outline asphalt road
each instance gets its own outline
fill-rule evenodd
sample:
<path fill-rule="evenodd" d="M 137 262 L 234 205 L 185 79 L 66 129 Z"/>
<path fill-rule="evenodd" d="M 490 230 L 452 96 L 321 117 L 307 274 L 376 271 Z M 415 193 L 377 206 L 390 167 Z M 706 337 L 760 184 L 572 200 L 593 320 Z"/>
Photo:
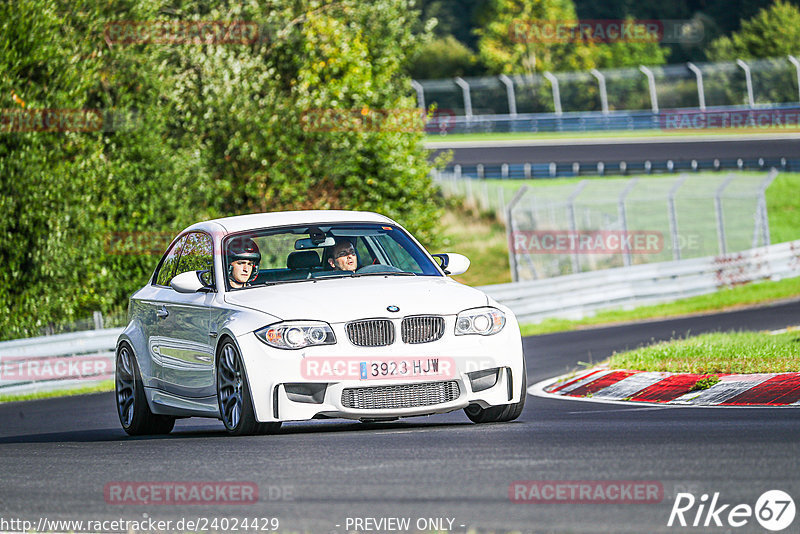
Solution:
<path fill-rule="evenodd" d="M 633 407 L 531 397 L 520 419 L 510 424 L 472 425 L 462 413 L 376 424 L 321 422 L 287 424 L 278 436 L 228 438 L 217 421 L 183 420 L 169 437 L 128 439 L 118 426 L 112 393 L 85 396 L 0 405 L 0 531 L 14 530 L 1 522 L 24 518 L 38 523 L 39 519 L 174 521 L 167 530 L 175 530 L 179 520 L 209 519 L 208 530 L 232 531 L 233 523 L 212 529 L 211 518 L 277 518 L 280 532 L 398 532 L 395 524 L 355 523 L 356 519 L 410 518 L 412 528 L 462 531 L 584 532 L 727 531 L 727 509 L 720 517 L 725 527 L 689 528 L 666 527 L 677 492 L 690 492 L 697 498 L 719 492 L 719 503 L 753 505 L 765 490 L 780 489 L 800 499 L 797 461 L 800 451 L 800 410 L 789 408 L 725 408 Z M 662 339 L 713 330 L 772 329 L 800 322 L 800 300 L 762 309 L 525 338 L 529 383 L 560 374 L 581 361 L 600 360 L 612 352 Z M 258 486 L 259 498 L 255 504 L 189 505 L 108 505 L 104 495 L 105 485 L 132 482 L 252 482 Z M 511 503 L 508 488 L 518 481 L 649 481 L 664 489 L 657 503 Z M 735 532 L 764 532 L 753 517 Z M 697 505 L 684 515 L 689 523 L 694 520 Z M 785 532 L 798 532 L 799 518 Z"/>
<path fill-rule="evenodd" d="M 449 143 L 445 140 L 432 144 L 432 158 L 443 150 L 442 145 L 448 145 L 453 152 L 453 158 L 450 164 L 471 165 L 477 164 L 526 163 L 562 163 L 608 161 L 622 161 L 633 162 L 675 160 L 735 160 L 739 158 L 796 158 L 800 156 L 800 137 L 796 136 L 741 138 L 698 136 L 687 136 L 679 138 L 666 138 L 646 139 L 624 138 L 611 141 L 607 139 L 559 140 L 528 142 L 471 143 Z"/>

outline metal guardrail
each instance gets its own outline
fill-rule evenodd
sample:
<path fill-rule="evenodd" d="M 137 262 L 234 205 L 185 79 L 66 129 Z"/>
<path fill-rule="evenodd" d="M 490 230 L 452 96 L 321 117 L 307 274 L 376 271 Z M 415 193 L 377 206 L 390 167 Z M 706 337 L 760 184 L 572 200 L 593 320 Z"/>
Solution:
<path fill-rule="evenodd" d="M 94 330 L 0 342 L 0 395 L 33 393 L 58 389 L 70 389 L 84 387 L 113 378 L 116 340 L 124 328 L 112 328 L 110 329 Z"/>
<path fill-rule="evenodd" d="M 664 303 L 683 298 L 711 293 L 721 288 L 767 279 L 775 280 L 800 276 L 800 240 L 725 255 L 641 265 L 581 273 L 533 281 L 485 286 L 479 288 L 501 303 L 511 308 L 521 322 L 538 322 L 547 318 L 581 319 L 604 309 L 628 309 L 638 306 Z"/>
<path fill-rule="evenodd" d="M 755 109 L 747 106 L 731 106 L 708 108 L 678 108 L 656 112 L 648 111 L 615 111 L 611 112 L 589 111 L 572 112 L 560 114 L 545 113 L 456 116 L 438 112 L 426 123 L 426 132 L 430 134 L 529 133 L 563 132 L 567 133 L 657 130 L 672 132 L 682 131 L 688 133 L 714 127 L 730 129 L 778 127 L 785 125 L 796 130 L 800 108 L 796 104 L 765 104 Z"/>
<path fill-rule="evenodd" d="M 432 171 L 433 178 L 437 180 L 482 179 L 545 179 L 565 177 L 600 176 L 625 176 L 645 174 L 670 174 L 682 172 L 717 172 L 726 170 L 749 171 L 764 171 L 774 168 L 784 172 L 796 172 L 800 167 L 800 158 L 758 158 L 671 159 L 655 160 L 615 160 L 533 163 L 504 163 L 463 165 L 459 164 L 449 165 L 442 171 L 436 170 Z"/>

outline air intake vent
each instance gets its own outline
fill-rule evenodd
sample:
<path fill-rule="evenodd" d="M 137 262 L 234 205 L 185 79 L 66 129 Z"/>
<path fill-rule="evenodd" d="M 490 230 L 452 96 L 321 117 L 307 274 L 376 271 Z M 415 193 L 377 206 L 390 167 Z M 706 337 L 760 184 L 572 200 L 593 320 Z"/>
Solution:
<path fill-rule="evenodd" d="M 444 319 L 439 316 L 411 316 L 403 319 L 401 327 L 401 335 L 403 343 L 414 344 L 418 344 L 431 342 L 440 339 L 444 332 Z"/>
<path fill-rule="evenodd" d="M 407 408 L 429 406 L 446 403 L 457 399 L 460 394 L 460 389 L 457 381 L 446 381 L 442 382 L 416 383 L 415 384 L 352 388 L 345 388 L 342 393 L 342 405 L 348 408 L 370 410 Z"/>
<path fill-rule="evenodd" d="M 393 344 L 395 335 L 394 331 L 394 327 L 391 321 L 386 319 L 369 319 L 346 324 L 346 331 L 350 340 L 354 345 L 371 347 L 384 346 Z"/>

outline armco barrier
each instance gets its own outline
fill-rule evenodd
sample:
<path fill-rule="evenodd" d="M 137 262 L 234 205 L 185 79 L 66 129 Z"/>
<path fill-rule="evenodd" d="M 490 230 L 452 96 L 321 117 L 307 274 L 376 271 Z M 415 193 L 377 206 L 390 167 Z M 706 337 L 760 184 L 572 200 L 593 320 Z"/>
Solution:
<path fill-rule="evenodd" d="M 549 317 L 580 318 L 602 309 L 621 308 L 668 302 L 681 298 L 710 293 L 722 287 L 769 279 L 779 279 L 800 276 L 800 240 L 727 255 L 634 266 L 576 274 L 534 281 L 484 286 L 480 288 L 495 299 L 511 308 L 521 322 L 537 322 Z M 0 342 L 0 394 L 18 394 L 79 387 L 113 378 L 116 340 L 123 328 L 113 328 Z"/>
<path fill-rule="evenodd" d="M 538 322 L 547 318 L 581 319 L 603 309 L 628 309 L 638 306 L 669 302 L 677 299 L 711 293 L 722 287 L 742 284 L 759 280 L 788 278 L 800 275 L 800 240 L 725 255 L 641 265 L 587 272 L 532 281 L 484 286 L 480 288 L 496 300 L 511 308 L 521 322 Z"/>
<path fill-rule="evenodd" d="M 22 394 L 59 389 L 67 389 L 83 387 L 113 378 L 114 370 L 115 343 L 123 328 L 112 328 L 0 342 L 0 395 L 11 394 Z"/>

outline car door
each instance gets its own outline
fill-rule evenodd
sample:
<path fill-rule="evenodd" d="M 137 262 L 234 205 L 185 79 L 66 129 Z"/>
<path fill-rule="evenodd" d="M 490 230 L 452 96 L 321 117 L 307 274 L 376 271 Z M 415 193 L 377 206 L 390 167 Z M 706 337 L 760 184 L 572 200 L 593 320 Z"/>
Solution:
<path fill-rule="evenodd" d="M 158 305 L 157 347 L 160 385 L 167 392 L 184 397 L 196 398 L 213 396 L 215 392 L 214 371 L 214 353 L 213 340 L 210 336 L 210 307 L 215 297 L 214 292 L 179 293 L 170 287 L 161 287 Z M 202 232 L 192 232 L 186 236 L 173 277 L 188 271 L 207 271 L 209 275 L 203 277 L 213 285 L 213 244 L 211 236 Z"/>
<path fill-rule="evenodd" d="M 142 327 L 147 346 L 150 364 L 149 380 L 145 380 L 147 385 L 163 389 L 162 380 L 162 367 L 161 354 L 163 329 L 163 324 L 168 316 L 165 303 L 169 298 L 171 280 L 175 275 L 181 251 L 186 240 L 186 234 L 177 239 L 165 254 L 160 263 L 151 284 L 143 295 L 134 304 L 134 312 L 142 317 Z"/>

